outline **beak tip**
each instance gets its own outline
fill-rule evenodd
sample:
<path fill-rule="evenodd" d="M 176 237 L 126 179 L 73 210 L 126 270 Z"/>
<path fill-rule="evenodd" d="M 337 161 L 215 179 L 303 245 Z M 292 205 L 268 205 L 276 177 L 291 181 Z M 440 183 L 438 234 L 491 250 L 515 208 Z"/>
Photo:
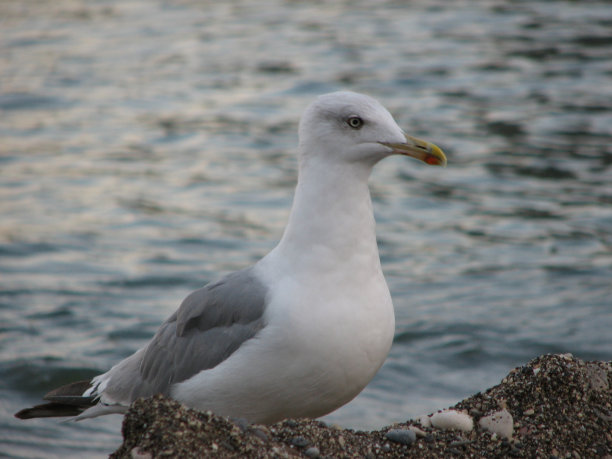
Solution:
<path fill-rule="evenodd" d="M 441 149 L 437 146 L 433 144 L 429 144 L 431 149 L 428 156 L 426 157 L 425 162 L 430 165 L 436 166 L 447 167 L 447 159 L 445 155 Z"/>
<path fill-rule="evenodd" d="M 392 153 L 399 154 L 412 157 L 432 166 L 437 166 L 446 167 L 447 163 L 447 158 L 441 149 L 435 144 L 421 140 L 412 136 L 406 135 L 406 142 L 398 143 L 378 142 L 391 149 Z"/>

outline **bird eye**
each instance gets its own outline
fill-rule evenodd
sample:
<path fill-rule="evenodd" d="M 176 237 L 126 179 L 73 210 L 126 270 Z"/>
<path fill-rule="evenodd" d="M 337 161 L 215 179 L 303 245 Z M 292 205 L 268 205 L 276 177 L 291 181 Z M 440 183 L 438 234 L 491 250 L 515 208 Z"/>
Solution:
<path fill-rule="evenodd" d="M 356 116 L 353 116 L 348 118 L 347 123 L 351 128 L 355 129 L 359 129 L 363 126 L 364 122 L 361 118 Z"/>

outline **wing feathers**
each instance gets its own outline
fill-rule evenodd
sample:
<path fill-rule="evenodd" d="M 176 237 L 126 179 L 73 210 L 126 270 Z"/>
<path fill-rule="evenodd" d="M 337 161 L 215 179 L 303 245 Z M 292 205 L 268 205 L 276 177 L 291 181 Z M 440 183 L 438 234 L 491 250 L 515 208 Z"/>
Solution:
<path fill-rule="evenodd" d="M 62 386 L 49 392 L 43 399 L 50 402 L 22 410 L 15 414 L 15 417 L 22 419 L 28 419 L 46 417 L 56 417 L 75 416 L 79 414 L 96 403 L 96 397 L 82 395 L 91 385 L 90 380 L 84 380 Z"/>

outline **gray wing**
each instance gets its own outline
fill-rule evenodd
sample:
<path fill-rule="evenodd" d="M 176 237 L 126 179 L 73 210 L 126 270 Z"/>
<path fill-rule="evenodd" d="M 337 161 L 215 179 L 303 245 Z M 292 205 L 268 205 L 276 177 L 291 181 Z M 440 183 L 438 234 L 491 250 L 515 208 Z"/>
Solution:
<path fill-rule="evenodd" d="M 139 361 L 139 380 L 136 386 L 131 387 L 131 400 L 143 396 L 148 396 L 158 393 L 168 394 L 171 385 L 185 380 L 203 370 L 211 369 L 226 359 L 247 340 L 253 338 L 264 326 L 265 297 L 268 289 L 253 275 L 251 267 L 231 274 L 192 293 L 183 301 L 178 310 L 163 323 L 153 338 L 146 347 L 133 356 L 132 366 Z"/>

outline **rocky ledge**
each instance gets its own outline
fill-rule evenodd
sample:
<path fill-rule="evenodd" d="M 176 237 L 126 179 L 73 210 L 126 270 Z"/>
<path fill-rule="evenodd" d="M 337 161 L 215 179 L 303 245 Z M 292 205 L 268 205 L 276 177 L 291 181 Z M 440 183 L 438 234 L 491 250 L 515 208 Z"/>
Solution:
<path fill-rule="evenodd" d="M 409 457 L 413 458 L 452 457 L 511 457 L 574 458 L 595 457 L 612 459 L 612 362 L 585 362 L 566 354 L 541 356 L 509 373 L 500 384 L 466 399 L 448 409 L 376 431 L 366 432 L 335 428 L 314 420 L 287 420 L 271 426 L 252 425 L 189 409 L 174 401 L 160 396 L 137 400 L 126 414 L 123 424 L 124 443 L 110 458 L 150 458 L 165 457 L 198 458 L 211 456 L 264 458 L 323 457 L 343 458 L 364 457 Z"/>

